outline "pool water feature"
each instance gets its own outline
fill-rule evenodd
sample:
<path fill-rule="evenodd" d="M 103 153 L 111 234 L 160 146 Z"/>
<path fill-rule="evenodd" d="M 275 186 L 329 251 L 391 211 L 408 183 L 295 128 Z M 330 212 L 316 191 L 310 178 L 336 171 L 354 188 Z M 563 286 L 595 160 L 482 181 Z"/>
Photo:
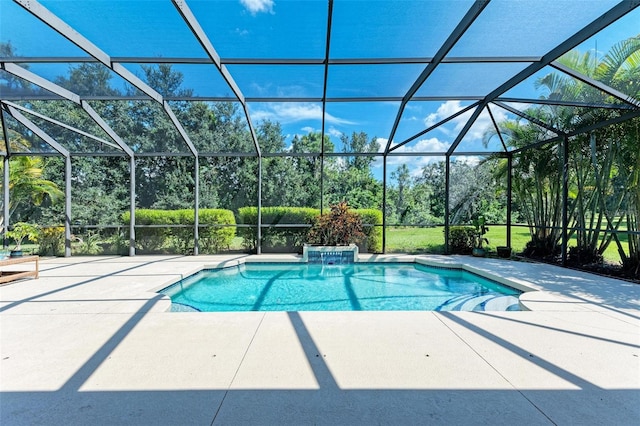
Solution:
<path fill-rule="evenodd" d="M 297 263 L 246 263 L 231 267 L 204 270 L 160 291 L 172 299 L 172 311 L 320 311 L 407 310 L 450 311 L 458 310 L 475 311 L 494 310 L 501 311 L 520 310 L 518 297 L 521 292 L 460 269 L 448 269 L 431 267 L 415 263 L 358 263 L 346 265 L 332 265 Z"/>

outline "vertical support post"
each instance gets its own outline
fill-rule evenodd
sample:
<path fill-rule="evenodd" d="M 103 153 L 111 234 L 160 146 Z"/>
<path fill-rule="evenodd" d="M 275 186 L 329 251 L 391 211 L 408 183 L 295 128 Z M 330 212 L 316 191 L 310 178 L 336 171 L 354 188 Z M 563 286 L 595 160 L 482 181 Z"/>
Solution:
<path fill-rule="evenodd" d="M 513 155 L 508 152 L 507 163 L 507 206 L 506 204 L 507 210 L 506 212 L 507 216 L 507 226 L 506 243 L 507 247 L 511 247 L 512 231 L 512 165 Z"/>
<path fill-rule="evenodd" d="M 194 255 L 198 256 L 199 252 L 199 156 L 196 154 L 194 157 L 194 222 Z"/>
<path fill-rule="evenodd" d="M 450 181 L 450 156 L 446 154 L 445 169 L 445 223 L 445 227 L 444 231 L 445 235 L 445 253 L 448 254 L 450 253 L 449 237 L 449 227 L 450 207 L 449 203 Z"/>
<path fill-rule="evenodd" d="M 65 158 L 65 248 L 64 257 L 71 257 L 71 227 L 72 223 L 71 200 L 71 179 L 72 171 L 71 158 L 69 154 Z"/>
<path fill-rule="evenodd" d="M 262 222 L 261 218 L 262 196 L 262 156 L 258 156 L 258 183 L 257 198 L 258 196 L 257 205 L 257 241 L 256 254 L 261 255 L 262 235 Z"/>
<path fill-rule="evenodd" d="M 382 237 L 382 253 L 386 253 L 386 221 L 387 199 L 387 157 L 386 153 L 383 157 L 383 188 L 382 211 L 382 232 L 383 230 Z"/>
<path fill-rule="evenodd" d="M 323 151 L 320 155 L 320 214 L 322 214 L 324 205 L 323 200 L 324 202 L 324 155 Z"/>
<path fill-rule="evenodd" d="M 129 240 L 129 256 L 135 256 L 135 224 L 136 220 L 135 213 L 136 201 L 135 203 L 136 195 L 136 187 L 135 170 L 136 166 L 135 161 L 135 156 L 131 154 L 130 159 L 130 211 Z"/>
<path fill-rule="evenodd" d="M 9 206 L 10 199 L 9 195 L 10 175 L 10 164 L 9 157 L 7 154 L 4 158 L 3 194 L 3 198 L 4 202 L 3 207 L 3 218 L 4 218 L 2 231 L 3 235 L 3 247 L 7 247 L 8 243 L 6 234 L 8 230 L 9 222 L 9 213 L 10 215 Z"/>
<path fill-rule="evenodd" d="M 563 162 L 562 177 L 563 181 L 562 190 L 562 244 L 561 248 L 562 262 L 562 266 L 566 266 L 567 262 L 568 232 L 568 195 L 569 173 L 569 139 L 566 135 L 563 140 Z"/>

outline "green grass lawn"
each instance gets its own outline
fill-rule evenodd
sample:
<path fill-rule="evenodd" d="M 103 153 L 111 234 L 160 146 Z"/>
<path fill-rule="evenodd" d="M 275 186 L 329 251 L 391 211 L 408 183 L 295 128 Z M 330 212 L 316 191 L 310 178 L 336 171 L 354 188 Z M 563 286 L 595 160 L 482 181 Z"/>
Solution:
<path fill-rule="evenodd" d="M 408 253 L 412 254 L 421 253 L 444 253 L 444 238 L 443 227 L 422 228 L 418 227 L 388 227 L 386 235 L 386 248 L 388 253 Z M 525 227 L 512 227 L 511 238 L 511 246 L 514 253 L 522 252 L 530 238 L 529 230 Z M 489 226 L 489 230 L 486 236 L 489 241 L 488 249 L 494 252 L 497 246 L 506 246 L 506 226 Z M 620 262 L 620 257 L 615 244 L 610 244 L 604 254 L 606 260 L 612 262 Z M 575 235 L 570 241 L 570 246 L 575 245 Z M 620 238 L 624 246 L 626 238 Z"/>
<path fill-rule="evenodd" d="M 444 238 L 443 227 L 388 227 L 386 234 L 386 243 L 387 253 L 407 253 L 412 254 L 425 253 L 440 254 L 444 253 Z M 486 236 L 489 241 L 488 249 L 495 253 L 496 247 L 506 245 L 506 226 L 490 226 Z M 526 243 L 530 240 L 528 228 L 524 227 L 512 227 L 511 246 L 514 253 L 520 253 L 525 247 Z M 616 263 L 621 261 L 615 244 L 610 244 L 604 254 L 605 260 Z M 244 250 L 241 237 L 235 237 L 229 250 L 240 251 Z M 34 254 L 38 252 L 38 246 L 34 244 L 23 244 L 23 250 L 26 254 Z M 620 239 L 626 250 L 626 236 L 621 234 Z M 575 245 L 575 236 L 571 240 L 570 245 Z"/>

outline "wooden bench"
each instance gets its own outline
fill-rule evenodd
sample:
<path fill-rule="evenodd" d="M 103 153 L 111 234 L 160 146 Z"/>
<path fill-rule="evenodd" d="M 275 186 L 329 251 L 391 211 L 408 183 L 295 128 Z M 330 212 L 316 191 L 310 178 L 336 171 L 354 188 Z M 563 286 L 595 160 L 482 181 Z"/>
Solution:
<path fill-rule="evenodd" d="M 35 255 L 33 256 L 27 256 L 17 257 L 5 259 L 0 260 L 0 268 L 4 266 L 12 265 L 30 262 L 35 262 L 35 270 L 25 271 L 4 271 L 0 270 L 0 284 L 23 278 L 32 277 L 35 279 L 37 279 L 39 275 L 39 256 Z"/>

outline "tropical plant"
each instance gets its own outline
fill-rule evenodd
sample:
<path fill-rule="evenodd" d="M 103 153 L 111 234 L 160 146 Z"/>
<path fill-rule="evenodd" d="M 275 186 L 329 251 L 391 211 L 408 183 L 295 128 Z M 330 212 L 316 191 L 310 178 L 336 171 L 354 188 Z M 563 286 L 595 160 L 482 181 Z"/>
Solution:
<path fill-rule="evenodd" d="M 571 186 L 576 203 L 576 210 L 574 226 L 578 246 L 569 252 L 570 259 L 578 263 L 599 263 L 602 259 L 602 255 L 612 241 L 616 244 L 624 266 L 635 271 L 636 276 L 640 267 L 638 248 L 639 236 L 631 231 L 628 236 L 628 255 L 625 251 L 618 236 L 621 224 L 626 221 L 633 228 L 638 219 L 640 191 L 637 184 L 638 144 L 638 123 L 636 119 L 578 136 L 572 141 L 571 154 Z M 631 97 L 640 98 L 640 35 L 620 42 L 613 46 L 607 54 L 599 60 L 589 53 L 570 52 L 559 59 L 564 65 Z M 539 81 L 548 88 L 551 96 L 565 100 L 575 100 L 585 102 L 621 102 L 582 82 L 566 77 L 561 77 L 554 73 Z M 576 130 L 585 126 L 617 117 L 620 113 L 610 109 L 594 113 L 582 108 L 572 113 L 573 121 L 564 123 L 566 130 Z"/>
<path fill-rule="evenodd" d="M 65 243 L 65 227 L 42 227 L 38 240 L 39 246 L 38 251 L 40 255 L 46 255 L 59 256 L 64 253 Z"/>
<path fill-rule="evenodd" d="M 18 251 L 21 250 L 22 244 L 25 238 L 27 238 L 33 242 L 37 242 L 40 234 L 40 230 L 37 225 L 23 222 L 19 222 L 13 225 L 12 229 L 6 232 L 7 237 L 13 239 L 15 242 L 15 246 L 14 250 Z"/>
<path fill-rule="evenodd" d="M 360 242 L 365 236 L 363 229 L 362 221 L 359 215 L 350 209 L 348 204 L 342 200 L 342 202 L 332 205 L 329 212 L 320 215 L 309 233 L 308 238 L 309 243 L 323 245 L 347 245 Z"/>
<path fill-rule="evenodd" d="M 520 215 L 529 227 L 531 241 L 525 250 L 525 255 L 543 257 L 557 253 L 559 249 L 558 243 L 561 237 L 562 211 L 562 158 L 556 145 L 549 144 L 535 149 L 524 149 L 512 158 L 512 190 L 518 206 Z M 549 137 L 548 131 L 532 123 L 518 120 L 509 120 L 498 123 L 498 128 L 506 144 L 513 149 L 520 149 Z M 502 159 L 494 172 L 497 180 L 504 180 L 508 172 L 506 160 Z M 526 113 L 539 119 L 546 119 L 544 111 L 537 109 L 530 109 Z M 488 131 L 483 135 L 484 143 L 488 144 L 490 138 L 496 135 L 495 131 Z M 570 216 L 573 210 L 573 203 L 567 207 Z"/>
<path fill-rule="evenodd" d="M 566 207 L 570 226 L 570 235 L 576 234 L 577 247 L 569 252 L 570 256 L 581 263 L 598 261 L 610 243 L 615 242 L 624 265 L 638 271 L 640 254 L 638 250 L 639 236 L 635 232 L 640 206 L 640 189 L 638 185 L 638 120 L 634 119 L 587 133 L 580 133 L 569 140 L 568 175 L 569 200 Z M 544 256 L 558 253 L 562 227 L 562 156 L 557 145 L 550 145 L 524 150 L 513 158 L 513 188 L 519 208 L 530 227 L 532 239 L 525 250 L 526 255 Z M 558 60 L 567 67 L 631 97 L 640 98 L 640 35 L 618 43 L 601 59 L 590 53 L 571 51 Z M 555 128 L 568 133 L 579 131 L 587 126 L 618 117 L 621 113 L 612 108 L 597 110 L 551 104 L 527 109 L 526 114 Z M 620 103 L 619 99 L 591 85 L 562 73 L 552 72 L 539 79 L 535 85 L 545 92 L 544 97 L 551 100 L 587 103 Z M 499 131 L 508 145 L 516 150 L 532 143 L 550 139 L 548 132 L 535 124 L 513 120 L 499 123 Z M 626 254 L 618 235 L 624 221 L 628 227 L 629 255 Z M 485 143 L 496 133 L 490 131 L 485 134 Z M 507 172 L 503 163 L 502 172 Z"/>
<path fill-rule="evenodd" d="M 63 193 L 54 182 L 47 180 L 42 177 L 43 171 L 43 161 L 41 157 L 18 156 L 13 156 L 9 162 L 9 218 L 21 207 L 28 201 L 36 205 L 42 204 L 44 200 L 48 198 L 53 202 L 57 201 L 63 197 Z M 0 224 L 4 224 L 7 218 L 0 216 Z"/>
<path fill-rule="evenodd" d="M 489 244 L 489 240 L 484 235 L 490 230 L 486 225 L 486 219 L 484 215 L 480 215 L 473 219 L 472 223 L 474 227 L 474 248 L 482 250 L 484 243 Z"/>

